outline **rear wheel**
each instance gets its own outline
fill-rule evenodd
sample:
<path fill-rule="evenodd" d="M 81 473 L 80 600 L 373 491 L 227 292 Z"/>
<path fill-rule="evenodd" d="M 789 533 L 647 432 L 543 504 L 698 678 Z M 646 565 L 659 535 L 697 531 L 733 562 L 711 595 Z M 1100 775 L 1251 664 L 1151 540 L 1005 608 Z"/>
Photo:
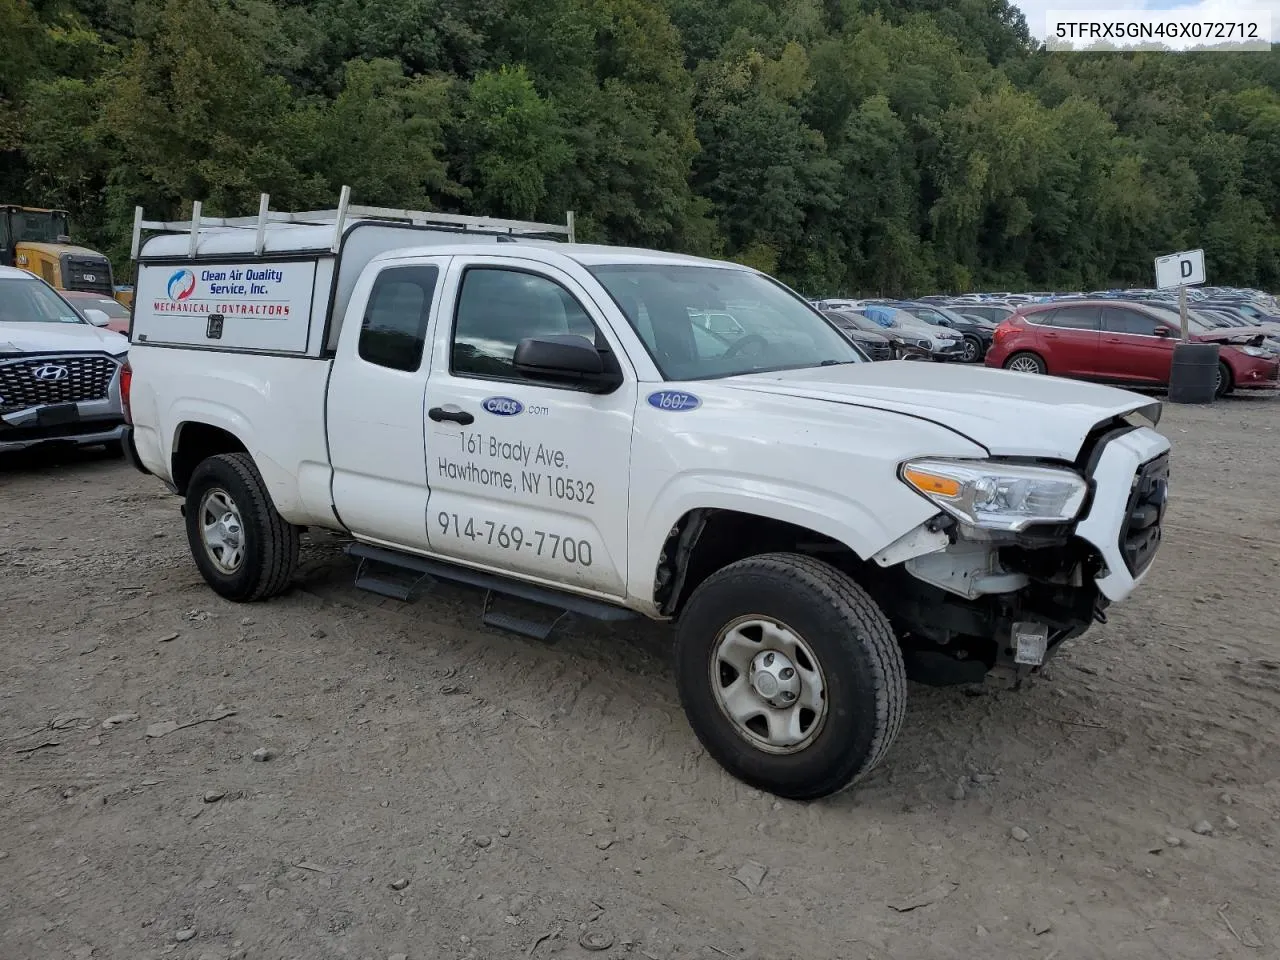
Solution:
<path fill-rule="evenodd" d="M 1023 351 L 1014 354 L 1005 361 L 1004 368 L 1009 371 L 1043 375 L 1048 371 L 1043 359 L 1034 353 Z"/>
<path fill-rule="evenodd" d="M 191 553 L 204 579 L 220 596 L 239 602 L 267 599 L 284 591 L 289 584 L 298 561 L 299 531 L 277 514 L 257 467 L 247 453 L 211 456 L 195 467 L 186 494 L 186 526 Z"/>
<path fill-rule="evenodd" d="M 814 800 L 848 787 L 869 773 L 880 761 L 897 735 L 906 711 L 905 670 L 899 646 L 883 613 L 861 586 L 833 567 L 807 556 L 781 553 L 750 557 L 716 572 L 697 588 L 681 616 L 677 630 L 677 680 L 682 704 L 693 730 L 709 753 L 731 774 L 753 786 L 794 800 Z"/>
<path fill-rule="evenodd" d="M 1221 397 L 1231 393 L 1234 388 L 1233 378 L 1229 366 L 1223 361 L 1219 361 L 1218 364 L 1215 383 L 1215 397 Z"/>
<path fill-rule="evenodd" d="M 961 357 L 962 361 L 968 363 L 976 363 L 982 358 L 982 349 L 980 341 L 975 337 L 966 336 L 963 341 L 963 351 Z"/>

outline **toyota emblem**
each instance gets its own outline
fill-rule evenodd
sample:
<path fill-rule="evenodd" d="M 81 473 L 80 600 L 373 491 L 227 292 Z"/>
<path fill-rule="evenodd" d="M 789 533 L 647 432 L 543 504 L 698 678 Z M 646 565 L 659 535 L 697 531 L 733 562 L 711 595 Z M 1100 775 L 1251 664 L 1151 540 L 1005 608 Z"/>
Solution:
<path fill-rule="evenodd" d="M 45 382 L 53 382 L 65 380 L 69 377 L 69 371 L 67 367 L 50 363 L 48 363 L 35 368 L 32 372 L 32 376 L 37 380 Z"/>
<path fill-rule="evenodd" d="M 84 281 L 90 283 L 94 283 L 96 280 L 96 275 L 86 273 L 83 276 Z"/>

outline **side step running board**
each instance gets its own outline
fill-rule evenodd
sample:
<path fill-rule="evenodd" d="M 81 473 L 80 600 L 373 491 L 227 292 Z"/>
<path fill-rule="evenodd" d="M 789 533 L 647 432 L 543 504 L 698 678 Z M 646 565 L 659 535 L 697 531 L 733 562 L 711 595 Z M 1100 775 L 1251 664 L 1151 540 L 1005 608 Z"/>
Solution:
<path fill-rule="evenodd" d="M 603 602 L 486 573 L 386 548 L 356 542 L 348 545 L 344 552 L 360 561 L 355 586 L 403 601 L 409 600 L 418 583 L 439 579 L 480 588 L 487 591 L 481 620 L 487 625 L 528 636 L 545 642 L 555 628 L 571 613 L 607 622 L 617 622 L 635 619 L 639 616 L 632 611 Z M 495 595 L 507 596 L 549 608 L 558 614 L 549 625 L 491 610 Z M 417 576 L 409 583 L 366 573 L 366 566 L 384 566 Z"/>

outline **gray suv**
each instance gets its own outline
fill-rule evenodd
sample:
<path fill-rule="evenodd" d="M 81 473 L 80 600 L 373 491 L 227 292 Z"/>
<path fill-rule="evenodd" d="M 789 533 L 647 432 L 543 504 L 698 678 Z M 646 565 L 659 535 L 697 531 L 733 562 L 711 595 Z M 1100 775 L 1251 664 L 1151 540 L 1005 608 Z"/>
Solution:
<path fill-rule="evenodd" d="M 103 445 L 118 455 L 125 429 L 121 397 L 121 378 L 129 344 L 125 336 L 97 327 L 86 320 L 49 285 L 29 272 L 18 268 L 0 267 L 0 454 L 50 444 Z"/>

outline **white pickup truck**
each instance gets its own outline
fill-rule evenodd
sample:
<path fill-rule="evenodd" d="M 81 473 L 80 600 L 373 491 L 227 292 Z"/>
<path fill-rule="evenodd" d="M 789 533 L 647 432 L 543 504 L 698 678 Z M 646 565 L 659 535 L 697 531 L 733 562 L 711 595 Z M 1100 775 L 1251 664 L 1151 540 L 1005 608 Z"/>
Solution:
<path fill-rule="evenodd" d="M 151 224 L 136 215 L 137 281 L 126 392 L 130 457 L 181 496 L 193 559 L 212 589 L 235 601 L 262 600 L 288 589 L 306 527 L 348 533 L 360 586 L 407 600 L 413 588 L 442 578 L 486 589 L 485 622 L 545 638 L 547 624 L 494 609 L 494 599 L 531 601 L 551 611 L 618 620 L 638 616 L 675 622 L 675 673 L 684 710 L 707 751 L 742 781 L 791 798 L 819 798 L 859 780 L 885 755 L 904 718 L 907 674 L 940 683 L 980 679 L 992 670 L 1021 678 L 1138 586 L 1158 546 L 1166 499 L 1168 443 L 1155 429 L 1160 403 L 1130 392 L 1050 378 L 947 365 L 867 361 L 806 301 L 768 276 L 740 265 L 643 250 L 573 244 L 569 228 L 350 206 L 346 190 L 338 210 L 284 215 L 263 204 L 258 218 Z M 725 341 L 698 319 L 720 311 L 753 318 L 753 335 Z"/>

